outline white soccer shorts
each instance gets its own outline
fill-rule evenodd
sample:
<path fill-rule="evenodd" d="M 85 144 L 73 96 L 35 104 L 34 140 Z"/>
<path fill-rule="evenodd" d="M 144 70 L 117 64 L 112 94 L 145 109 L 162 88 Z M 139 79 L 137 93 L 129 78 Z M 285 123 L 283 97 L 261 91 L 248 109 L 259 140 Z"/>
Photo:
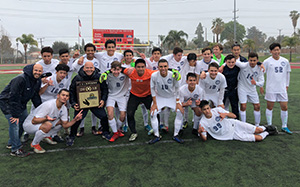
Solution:
<path fill-rule="evenodd" d="M 288 97 L 287 93 L 266 93 L 265 98 L 265 100 L 272 102 L 288 102 Z"/>
<path fill-rule="evenodd" d="M 234 120 L 235 122 L 234 124 L 235 126 L 233 138 L 235 140 L 244 141 L 255 142 L 255 135 L 254 135 L 256 128 L 254 125 L 244 122 L 238 120 Z"/>
<path fill-rule="evenodd" d="M 257 104 L 259 103 L 259 97 L 257 92 L 246 92 L 242 90 L 238 89 L 238 96 L 240 103 L 244 104 L 245 102 L 246 104 L 248 100 L 250 103 Z"/>
<path fill-rule="evenodd" d="M 115 107 L 115 103 L 117 103 L 119 110 L 120 111 L 126 111 L 128 98 L 124 96 L 125 97 L 114 97 L 108 96 L 108 98 L 106 102 L 107 102 L 106 105 L 106 107 L 111 106 L 111 107 Z"/>

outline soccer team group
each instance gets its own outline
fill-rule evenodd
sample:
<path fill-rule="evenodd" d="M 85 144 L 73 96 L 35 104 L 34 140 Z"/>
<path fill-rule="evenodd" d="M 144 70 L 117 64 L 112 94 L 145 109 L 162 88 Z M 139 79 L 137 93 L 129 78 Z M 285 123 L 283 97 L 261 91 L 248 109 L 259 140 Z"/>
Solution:
<path fill-rule="evenodd" d="M 21 136 L 25 142 L 30 134 L 34 135 L 31 145 L 35 153 L 44 153 L 45 151 L 40 145 L 41 140 L 53 145 L 65 141 L 68 146 L 73 146 L 76 137 L 84 136 L 84 120 L 88 112 L 91 111 L 92 133 L 112 142 L 124 136 L 124 132 L 131 131 L 129 142 L 135 141 L 138 136 L 136 128 L 135 113 L 139 105 L 142 111 L 145 129 L 149 135 L 153 134 L 154 138 L 150 140 L 148 144 L 153 144 L 161 140 L 160 131 L 168 132 L 170 111 L 175 112 L 173 140 L 179 143 L 183 143 L 182 135 L 187 126 L 189 107 L 193 112 L 193 128 L 192 133 L 206 141 L 208 134 L 218 140 L 262 141 L 268 135 L 278 134 L 277 128 L 272 125 L 272 110 L 275 102 L 279 102 L 281 109 L 282 131 L 293 134 L 287 127 L 288 115 L 287 108 L 288 98 L 287 91 L 289 84 L 291 68 L 288 60 L 280 56 L 281 45 L 277 43 L 271 44 L 269 48 L 272 55 L 262 63 L 259 62 L 257 53 L 250 52 L 248 56 L 248 60 L 240 55 L 241 47 L 238 43 L 231 47 L 232 53 L 225 57 L 222 53 L 223 47 L 220 43 L 210 48 L 204 48 L 201 55 L 191 53 L 185 56 L 181 48 L 175 47 L 172 54 L 163 57 L 161 48 L 153 48 L 151 57 L 147 58 L 143 53 L 138 53 L 140 57 L 134 57 L 133 50 L 125 50 L 123 54 L 116 52 L 116 42 L 108 39 L 105 44 L 105 51 L 96 53 L 96 47 L 90 43 L 83 46 L 86 54 L 81 57 L 76 52 L 71 59 L 68 49 L 60 49 L 59 54 L 60 61 L 53 59 L 53 49 L 45 46 L 41 51 L 42 60 L 34 64 L 25 66 L 22 74 L 12 79 L 0 94 L 0 103 L 1 109 L 9 123 L 9 140 L 7 146 L 12 156 L 24 157 L 30 154 L 22 149 Z M 96 81 L 100 86 L 101 95 L 99 105 L 88 108 L 80 108 L 77 85 L 82 81 Z M 260 92 L 264 94 L 264 73 L 266 73 L 266 89 L 265 98 L 267 102 L 266 116 L 268 125 L 264 126 L 259 126 L 261 117 L 259 99 L 256 87 L 260 87 Z M 247 102 L 253 103 L 255 124 L 253 125 L 246 122 L 246 106 Z M 65 140 L 58 134 L 63 127 L 68 135 Z M 74 118 L 70 120 L 69 113 L 69 107 L 74 107 Z M 31 111 L 28 115 L 26 106 L 30 99 L 32 103 Z M 86 105 L 96 97 L 89 97 L 85 99 Z M 150 125 L 148 121 L 148 111 L 150 111 Z M 228 112 L 230 104 L 233 112 Z M 72 79 L 73 72 L 78 74 Z M 203 60 L 196 60 L 200 55 Z"/>

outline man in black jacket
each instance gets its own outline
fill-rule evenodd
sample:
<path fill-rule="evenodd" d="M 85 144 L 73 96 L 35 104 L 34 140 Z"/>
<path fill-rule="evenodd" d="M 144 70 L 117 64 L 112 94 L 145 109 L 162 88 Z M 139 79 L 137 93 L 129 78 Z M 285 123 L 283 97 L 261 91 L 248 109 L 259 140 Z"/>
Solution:
<path fill-rule="evenodd" d="M 24 73 L 12 79 L 8 85 L 4 89 L 0 95 L 0 107 L 5 116 L 8 121 L 9 125 L 9 139 L 8 143 L 7 148 L 11 149 L 10 155 L 20 157 L 24 157 L 30 155 L 21 149 L 21 143 L 20 138 L 23 132 L 23 123 L 27 116 L 28 115 L 26 106 L 30 98 L 36 108 L 41 104 L 41 99 L 39 95 L 39 91 L 41 83 L 40 77 L 43 72 L 43 67 L 39 64 L 32 64 L 24 67 L 23 71 Z"/>
<path fill-rule="evenodd" d="M 110 139 L 108 121 L 107 115 L 105 110 L 104 109 L 105 103 L 107 99 L 108 95 L 108 88 L 106 83 L 105 81 L 101 83 L 100 84 L 101 96 L 101 100 L 98 107 L 94 107 L 90 108 L 82 109 L 82 119 L 76 122 L 71 128 L 71 130 L 70 134 L 67 138 L 67 144 L 68 146 L 72 146 L 74 144 L 74 140 L 77 133 L 77 130 L 81 122 L 81 120 L 84 119 L 87 114 L 89 110 L 98 118 L 101 120 L 101 124 L 103 128 L 103 132 L 102 137 L 108 140 Z M 84 66 L 79 70 L 78 75 L 75 76 L 72 81 L 70 88 L 70 102 L 71 106 L 75 109 L 74 114 L 75 117 L 81 110 L 78 103 L 77 97 L 76 82 L 81 81 L 99 81 L 100 73 L 99 75 L 100 70 L 97 68 L 95 68 L 92 62 L 86 62 Z"/>

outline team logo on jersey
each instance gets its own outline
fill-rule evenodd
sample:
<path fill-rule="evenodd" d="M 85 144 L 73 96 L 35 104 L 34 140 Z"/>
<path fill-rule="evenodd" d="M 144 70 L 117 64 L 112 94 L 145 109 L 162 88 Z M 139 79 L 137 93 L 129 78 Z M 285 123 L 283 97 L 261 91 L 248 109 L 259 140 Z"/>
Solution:
<path fill-rule="evenodd" d="M 156 67 L 153 67 L 153 70 L 156 70 Z"/>
<path fill-rule="evenodd" d="M 197 98 L 200 96 L 198 94 L 193 94 L 195 95 L 192 97 Z"/>
<path fill-rule="evenodd" d="M 215 83 L 217 85 L 221 84 L 220 83 L 220 80 L 216 80 Z"/>
<path fill-rule="evenodd" d="M 182 65 L 185 63 L 182 61 L 179 63 Z"/>
<path fill-rule="evenodd" d="M 220 116 L 217 116 L 215 119 L 215 121 L 219 122 L 221 120 Z"/>
<path fill-rule="evenodd" d="M 60 117 L 62 113 L 62 110 L 60 110 L 59 115 Z"/>
<path fill-rule="evenodd" d="M 168 84 L 171 84 L 172 83 L 172 79 L 170 77 L 167 81 Z"/>
<path fill-rule="evenodd" d="M 118 61 L 118 58 L 114 58 L 113 61 Z"/>
<path fill-rule="evenodd" d="M 94 62 L 94 67 L 98 67 L 98 62 Z"/>
<path fill-rule="evenodd" d="M 259 73 L 255 71 L 253 74 L 255 76 L 259 75 L 257 74 Z"/>
<path fill-rule="evenodd" d="M 62 84 L 61 82 L 58 86 L 60 87 L 58 88 L 63 88 L 64 86 L 63 82 Z"/>
<path fill-rule="evenodd" d="M 123 81 L 125 78 L 125 76 L 121 76 L 120 79 L 120 81 Z"/>
<path fill-rule="evenodd" d="M 283 60 L 281 63 L 282 66 L 285 66 L 286 64 L 285 60 L 284 62 Z"/>

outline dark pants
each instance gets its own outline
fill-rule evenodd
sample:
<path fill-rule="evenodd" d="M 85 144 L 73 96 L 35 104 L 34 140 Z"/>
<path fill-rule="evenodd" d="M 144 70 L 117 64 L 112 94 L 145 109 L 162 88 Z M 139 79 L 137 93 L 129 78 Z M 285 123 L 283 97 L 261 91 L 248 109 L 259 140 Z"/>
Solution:
<path fill-rule="evenodd" d="M 71 130 L 70 135 L 71 137 L 75 137 L 76 133 L 77 135 L 77 130 L 81 122 L 86 116 L 89 110 L 98 118 L 101 120 L 101 126 L 103 127 L 103 131 L 105 132 L 109 132 L 108 119 L 106 112 L 104 109 L 105 108 L 92 107 L 94 108 L 85 109 L 81 109 L 83 110 L 82 115 L 82 119 L 78 121 L 73 125 L 71 126 Z M 74 118 L 80 111 L 81 110 L 77 111 L 75 110 L 74 113 Z"/>
<path fill-rule="evenodd" d="M 235 89 L 231 90 L 225 91 L 224 96 L 223 104 L 224 102 L 224 105 L 227 98 L 229 99 L 232 110 L 232 114 L 233 113 L 236 115 L 236 119 L 239 119 L 239 110 L 238 101 L 239 103 L 237 89 Z"/>
<path fill-rule="evenodd" d="M 145 97 L 138 97 L 130 93 L 130 94 L 127 106 L 127 115 L 128 125 L 132 133 L 137 133 L 136 128 L 134 116 L 138 106 L 139 106 L 140 103 L 144 103 L 145 106 L 149 111 L 151 106 L 152 101 L 152 97 L 153 96 L 149 95 Z"/>

